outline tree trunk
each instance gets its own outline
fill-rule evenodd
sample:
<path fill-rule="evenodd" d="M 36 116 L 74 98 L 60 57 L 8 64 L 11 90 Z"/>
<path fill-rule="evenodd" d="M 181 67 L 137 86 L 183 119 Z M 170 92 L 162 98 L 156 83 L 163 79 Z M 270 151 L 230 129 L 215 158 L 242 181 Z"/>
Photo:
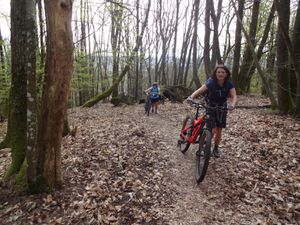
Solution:
<path fill-rule="evenodd" d="M 115 4 L 113 1 L 111 4 L 112 9 L 111 14 L 111 39 L 111 43 L 113 58 L 113 72 L 112 70 L 114 84 L 117 79 L 118 81 L 119 71 L 119 64 L 120 58 L 119 60 L 120 48 L 120 44 L 121 26 L 123 18 L 123 12 L 121 7 L 120 6 L 122 3 Z M 113 90 L 112 97 L 115 98 L 118 96 L 118 84 Z"/>
<path fill-rule="evenodd" d="M 25 53 L 28 63 L 25 64 L 25 67 L 27 79 L 27 140 L 26 157 L 28 166 L 27 171 L 27 181 L 29 190 L 33 189 L 36 179 L 36 167 L 35 150 L 35 146 L 37 127 L 37 99 L 36 76 L 36 52 L 37 48 L 36 44 L 37 40 L 36 18 L 36 7 L 34 1 L 27 1 L 27 8 L 31 10 L 27 15 L 26 25 L 27 35 L 27 40 L 26 44 Z"/>
<path fill-rule="evenodd" d="M 9 169 L 6 175 L 6 179 L 15 174 L 18 174 L 25 158 L 27 141 L 26 138 L 27 125 L 26 121 L 27 117 L 26 84 L 26 64 L 31 63 L 26 56 L 24 49 L 24 43 L 27 43 L 26 17 L 27 13 L 30 13 L 27 8 L 26 0 L 11 0 L 11 57 L 12 69 L 11 67 L 12 75 L 9 105 L 8 132 L 7 133 L 12 155 L 12 161 Z"/>
<path fill-rule="evenodd" d="M 256 38 L 257 28 L 258 18 L 259 12 L 260 0 L 253 0 L 252 16 L 250 26 L 249 35 L 251 42 L 251 43 L 247 43 L 245 51 L 243 57 L 243 61 L 240 70 L 238 78 L 238 84 L 237 82 L 238 88 L 238 92 L 242 93 L 246 93 L 250 90 L 248 90 L 249 84 L 251 80 L 251 77 L 248 77 L 248 72 L 250 69 L 252 65 L 253 57 L 252 52 L 250 48 L 250 44 L 255 48 L 256 44 Z"/>
<path fill-rule="evenodd" d="M 298 1 L 298 5 L 297 12 L 295 20 L 294 28 L 293 37 L 292 43 L 294 51 L 296 58 L 295 57 L 296 64 L 300 65 L 300 1 Z M 295 71 L 292 71 L 291 76 L 291 82 L 292 88 L 291 88 L 293 96 L 292 96 L 294 99 L 296 103 L 295 115 L 298 117 L 300 117 L 300 80 L 298 80 L 296 75 Z"/>
<path fill-rule="evenodd" d="M 265 48 L 266 44 L 269 34 L 272 23 L 274 16 L 275 10 L 275 6 L 276 5 L 272 4 L 270 12 L 268 18 L 266 22 L 265 27 L 261 41 L 258 47 L 257 53 L 257 57 L 259 61 L 263 55 L 263 49 Z M 255 71 L 255 65 L 253 61 L 252 64 L 252 65 L 247 73 L 247 77 L 251 80 L 252 77 Z M 251 89 L 250 88 L 250 81 L 248 84 L 247 90 Z"/>
<path fill-rule="evenodd" d="M 285 17 L 286 13 L 288 13 L 290 9 L 289 7 L 285 6 L 287 8 L 283 8 L 281 4 L 285 4 L 276 0 L 275 0 L 275 6 L 277 10 L 279 18 L 279 25 L 281 34 L 282 35 L 277 38 L 281 37 L 286 46 L 286 48 L 290 56 L 290 60 L 292 65 L 293 65 L 295 74 L 297 81 L 297 87 L 300 87 L 300 68 L 297 62 L 297 58 L 291 42 L 286 24 L 288 19 L 289 22 L 289 17 L 287 18 Z M 293 109 L 293 104 L 292 99 L 287 97 L 287 94 L 287 93 L 282 93 L 284 91 L 289 93 L 288 94 L 290 94 L 290 90 L 285 88 L 289 88 L 290 86 L 289 82 L 288 82 L 287 86 L 283 86 L 287 84 L 286 83 L 282 84 L 278 83 L 278 85 L 281 89 L 281 93 L 279 93 L 278 94 L 278 102 L 280 97 L 281 104 L 279 108 L 280 112 L 285 113 L 285 114 L 292 111 Z M 283 81 L 283 74 L 278 74 L 276 75 L 280 75 L 280 80 Z M 287 103 L 282 101 L 284 100 L 289 100 L 289 102 Z M 299 95 L 299 90 L 297 92 Z M 298 106 L 297 104 L 296 109 Z M 299 101 L 299 99 L 296 100 Z M 289 78 L 291 77 L 286 77 Z"/>
<path fill-rule="evenodd" d="M 185 80 L 184 76 L 185 66 L 186 68 L 186 63 L 190 41 L 192 34 L 192 28 L 193 22 L 192 17 L 189 22 L 189 24 L 185 34 L 184 35 L 181 51 L 181 53 L 179 63 L 178 77 L 178 81 L 177 84 L 182 85 L 184 84 L 184 80 Z"/>
<path fill-rule="evenodd" d="M 278 1 L 278 5 L 276 5 L 276 9 L 279 15 L 277 39 L 277 82 L 278 88 L 277 92 L 278 102 L 278 108 L 281 113 L 287 114 L 290 110 L 289 83 L 289 72 L 288 67 L 289 63 L 288 50 L 285 40 L 284 33 L 288 33 L 289 22 L 290 10 L 290 0 L 284 0 L 286 1 L 280 0 L 282 1 Z"/>
<path fill-rule="evenodd" d="M 198 71 L 197 60 L 198 56 L 197 51 L 198 37 L 197 32 L 198 34 L 198 28 L 199 12 L 199 8 L 200 0 L 195 0 L 194 7 L 194 24 L 193 41 L 193 79 L 195 83 L 197 90 L 201 85 L 200 80 L 198 76 Z"/>
<path fill-rule="evenodd" d="M 175 19 L 174 34 L 174 39 L 172 55 L 173 65 L 173 85 L 175 85 L 177 80 L 177 70 L 178 72 L 177 59 L 176 54 L 177 42 L 178 30 L 179 16 L 180 0 L 176 0 L 176 15 Z"/>
<path fill-rule="evenodd" d="M 0 90 L 3 91 L 7 90 L 6 71 L 5 59 L 4 54 L 4 41 L 2 37 L 1 30 L 0 28 Z M 5 95 L 3 96 L 1 93 L 0 98 L 0 122 L 2 122 L 3 121 L 5 117 L 4 115 L 6 115 L 7 116 L 5 112 L 7 111 L 5 102 L 7 102 L 7 99 Z M 1 148 L 1 142 L 0 144 L 0 150 Z"/>
<path fill-rule="evenodd" d="M 242 24 L 238 22 L 236 23 L 235 38 L 235 44 L 233 60 L 232 75 L 232 79 L 236 86 L 238 87 L 238 78 L 240 63 L 241 48 L 242 32 Z M 238 7 L 237 14 L 240 18 L 242 22 L 243 20 L 244 8 L 245 0 L 241 0 L 239 1 L 238 2 Z"/>
<path fill-rule="evenodd" d="M 35 187 L 36 191 L 46 191 L 60 188 L 62 184 L 61 163 L 61 144 L 64 120 L 66 115 L 66 108 L 70 81 L 73 70 L 73 47 L 71 23 L 73 0 L 46 0 L 45 4 L 47 31 L 47 49 L 46 66 L 48 69 L 46 72 L 45 88 L 43 91 L 43 100 L 41 108 L 41 118 L 39 121 L 39 127 L 36 147 L 37 153 L 37 182 Z"/>
<path fill-rule="evenodd" d="M 210 1 L 210 6 L 211 16 L 214 28 L 213 31 L 213 49 L 212 47 L 213 52 L 212 53 L 211 68 L 214 68 L 216 65 L 216 61 L 218 64 L 223 63 L 223 62 L 221 58 L 220 48 L 219 41 L 219 25 L 220 15 L 222 8 L 222 0 L 219 0 L 218 4 L 218 8 L 217 15 L 215 13 L 213 0 Z"/>
<path fill-rule="evenodd" d="M 38 5 L 38 12 L 39 24 L 40 38 L 39 36 L 40 44 L 40 51 L 41 57 L 40 68 L 42 69 L 44 67 L 45 59 L 45 52 L 44 35 L 44 30 L 45 32 L 44 25 L 43 9 L 42 6 L 42 0 L 39 0 L 37 1 Z"/>
<path fill-rule="evenodd" d="M 210 53 L 210 1 L 212 0 L 206 0 L 205 18 L 205 26 L 204 43 L 204 62 L 206 77 L 207 78 L 211 75 L 212 71 L 211 70 Z"/>
<path fill-rule="evenodd" d="M 4 53 L 4 49 L 3 44 L 4 46 L 4 41 L 2 37 L 1 30 L 0 31 L 0 64 L 1 62 L 0 70 L 1 68 L 0 73 L 0 81 L 4 83 L 1 84 L 4 84 L 5 82 L 5 76 L 4 78 L 5 70 L 5 62 Z"/>
<path fill-rule="evenodd" d="M 140 53 L 138 51 L 135 57 L 135 69 L 136 74 L 135 91 L 135 100 L 138 101 L 139 97 L 139 82 L 140 72 L 139 68 L 140 60 L 139 56 L 142 56 L 138 54 Z M 139 16 L 140 0 L 136 0 L 136 34 L 139 34 L 139 30 L 140 20 Z M 136 40 L 137 42 L 138 37 L 137 35 Z M 142 82 L 142 79 L 141 80 Z"/>
<path fill-rule="evenodd" d="M 266 60 L 266 68 L 267 80 L 270 85 L 271 89 L 273 89 L 272 85 L 273 85 L 274 76 L 275 70 L 276 50 L 275 44 L 277 41 L 275 37 L 277 36 L 275 36 L 274 19 L 273 22 L 272 28 L 270 32 L 270 42 L 269 40 L 267 51 L 268 49 Z M 262 95 L 266 95 L 266 91 L 263 85 L 262 87 Z"/>

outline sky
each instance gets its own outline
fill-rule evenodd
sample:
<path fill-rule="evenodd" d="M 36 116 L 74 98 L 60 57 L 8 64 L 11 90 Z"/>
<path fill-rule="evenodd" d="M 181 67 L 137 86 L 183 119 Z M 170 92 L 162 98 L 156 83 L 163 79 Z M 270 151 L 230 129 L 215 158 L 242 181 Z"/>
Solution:
<path fill-rule="evenodd" d="M 10 30 L 9 25 L 10 21 L 9 17 L 10 13 L 10 1 L 6 0 L 0 0 L 0 27 L 1 33 L 3 38 L 6 39 L 10 37 Z"/>

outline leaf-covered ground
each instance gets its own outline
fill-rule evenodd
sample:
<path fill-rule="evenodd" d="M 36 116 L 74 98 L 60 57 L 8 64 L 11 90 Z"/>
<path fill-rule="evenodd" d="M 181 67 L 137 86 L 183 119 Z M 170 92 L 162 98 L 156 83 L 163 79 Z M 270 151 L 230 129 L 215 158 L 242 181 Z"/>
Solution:
<path fill-rule="evenodd" d="M 220 159 L 211 158 L 208 173 L 203 183 L 197 185 L 194 178 L 195 147 L 191 148 L 184 156 L 176 147 L 179 130 L 183 119 L 187 113 L 192 113 L 193 109 L 186 104 L 167 103 L 160 106 L 159 114 L 151 114 L 148 118 L 144 113 L 142 105 L 113 107 L 109 104 L 101 104 L 89 109 L 76 108 L 69 111 L 70 124 L 77 127 L 76 137 L 68 136 L 62 141 L 64 186 L 62 190 L 49 194 L 14 196 L 2 188 L 0 192 L 0 224 L 150 224 L 190 225 L 207 224 L 300 224 L 300 122 L 292 118 L 275 115 L 264 109 L 237 109 L 228 116 L 228 128 L 223 132 L 222 155 Z M 10 162 L 9 149 L 0 150 L 0 175 L 2 178 Z M 265 98 L 239 97 L 239 105 L 263 105 L 269 102 Z M 0 124 L 0 134 L 3 138 L 5 129 L 4 124 Z"/>

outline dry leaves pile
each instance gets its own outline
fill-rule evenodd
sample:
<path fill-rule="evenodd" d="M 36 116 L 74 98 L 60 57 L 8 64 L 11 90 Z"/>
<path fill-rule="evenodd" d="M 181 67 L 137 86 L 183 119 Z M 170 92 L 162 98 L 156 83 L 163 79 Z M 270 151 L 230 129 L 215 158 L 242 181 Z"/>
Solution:
<path fill-rule="evenodd" d="M 63 161 L 64 189 L 50 194 L 23 196 L 13 196 L 0 189 L 0 224 L 185 224 L 300 224 L 300 122 L 290 118 L 271 114 L 265 109 L 237 109 L 228 117 L 228 128 L 224 133 L 222 145 L 222 158 L 217 160 L 212 157 L 207 176 L 202 184 L 196 186 L 194 178 L 194 153 L 191 149 L 183 156 L 176 148 L 176 142 L 182 119 L 186 113 L 193 111 L 184 104 L 173 104 L 168 102 L 161 106 L 159 115 L 152 114 L 148 117 L 143 114 L 143 105 L 127 106 L 114 108 L 109 104 L 100 104 L 90 109 L 73 109 L 69 111 L 69 119 L 71 124 L 78 127 L 76 137 L 68 136 L 63 141 Z M 263 105 L 268 103 L 264 98 L 240 97 L 239 105 Z M 1 162 L 0 168 L 2 177 L 10 162 L 8 151 L 0 152 Z"/>

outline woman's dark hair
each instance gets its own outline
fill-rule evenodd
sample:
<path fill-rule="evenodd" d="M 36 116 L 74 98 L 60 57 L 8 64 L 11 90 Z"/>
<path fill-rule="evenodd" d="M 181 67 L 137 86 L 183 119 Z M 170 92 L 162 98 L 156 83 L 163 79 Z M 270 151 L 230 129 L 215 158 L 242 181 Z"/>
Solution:
<path fill-rule="evenodd" d="M 212 75 L 211 74 L 212 79 L 216 80 L 215 81 L 217 80 L 216 75 L 217 70 L 220 68 L 224 69 L 227 75 L 225 79 L 225 82 L 228 80 L 231 75 L 230 71 L 229 70 L 225 65 L 221 64 L 219 64 L 215 69 Z"/>

